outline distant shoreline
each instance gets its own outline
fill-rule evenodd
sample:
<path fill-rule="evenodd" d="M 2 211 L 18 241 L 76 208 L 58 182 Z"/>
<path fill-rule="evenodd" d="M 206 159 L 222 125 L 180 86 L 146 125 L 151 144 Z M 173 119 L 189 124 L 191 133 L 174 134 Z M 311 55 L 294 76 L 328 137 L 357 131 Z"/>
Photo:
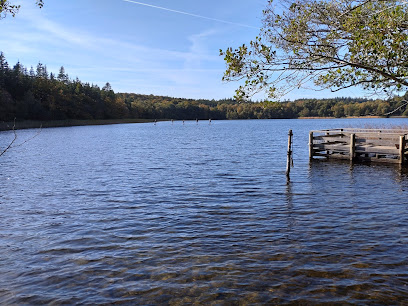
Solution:
<path fill-rule="evenodd" d="M 381 116 L 349 116 L 345 117 L 299 117 L 296 119 L 372 119 L 381 118 L 385 118 L 387 117 Z M 408 117 L 402 116 L 391 116 L 387 118 L 407 118 L 408 118 Z"/>
<path fill-rule="evenodd" d="M 42 128 L 63 127 L 81 126 L 96 125 L 107 125 L 118 124 L 137 123 L 141 123 L 154 122 L 154 119 L 103 119 L 99 120 L 54 120 L 48 121 L 32 120 L 16 121 L 15 128 L 16 130 L 25 129 L 36 129 L 42 127 Z M 14 122 L 0 122 L 0 131 L 5 131 L 13 129 Z"/>
<path fill-rule="evenodd" d="M 42 128 L 63 127 L 81 126 L 98 125 L 126 124 L 131 123 L 143 123 L 154 122 L 154 119 L 111 119 L 89 120 L 53 120 L 49 121 L 33 120 L 16 121 L 15 130 L 26 129 L 36 129 L 42 127 Z M 349 117 L 343 117 L 339 118 L 333 117 L 304 117 L 292 118 L 295 119 L 301 119 L 305 120 L 312 119 L 367 119 L 386 118 L 381 116 L 351 116 Z M 12 122 L 0 122 L 0 131 L 12 130 L 14 123 Z M 392 116 L 388 118 L 408 118 L 404 116 Z M 159 121 L 168 121 L 171 119 L 160 119 Z"/>
<path fill-rule="evenodd" d="M 345 117 L 299 117 L 296 119 L 370 119 L 389 118 L 407 118 L 408 120 L 408 117 L 404 116 L 391 116 L 387 117 L 383 116 L 349 116 Z"/>

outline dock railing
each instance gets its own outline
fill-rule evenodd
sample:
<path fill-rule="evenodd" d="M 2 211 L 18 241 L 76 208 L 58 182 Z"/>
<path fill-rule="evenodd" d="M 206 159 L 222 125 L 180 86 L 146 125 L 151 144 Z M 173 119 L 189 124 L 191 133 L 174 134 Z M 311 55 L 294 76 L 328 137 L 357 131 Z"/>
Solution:
<path fill-rule="evenodd" d="M 407 164 L 407 140 L 408 130 L 398 129 L 366 129 L 344 128 L 342 129 L 334 129 L 310 131 L 309 138 L 309 158 L 321 157 L 343 159 L 379 162 Z"/>

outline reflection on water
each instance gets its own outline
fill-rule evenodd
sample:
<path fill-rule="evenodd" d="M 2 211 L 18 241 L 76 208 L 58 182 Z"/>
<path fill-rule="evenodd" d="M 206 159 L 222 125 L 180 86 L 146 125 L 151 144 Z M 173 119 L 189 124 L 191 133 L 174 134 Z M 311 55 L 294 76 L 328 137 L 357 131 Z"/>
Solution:
<path fill-rule="evenodd" d="M 265 303 L 276 304 L 345 303 L 368 304 L 402 304 L 408 297 L 408 233 L 407 170 L 394 166 L 353 164 L 342 162 L 308 161 L 307 144 L 308 131 L 312 129 L 340 127 L 342 120 L 263 120 L 259 121 L 213 121 L 211 125 L 191 123 L 169 123 L 51 129 L 43 130 L 42 135 L 25 146 L 9 152 L 0 159 L 0 304 L 80 303 L 85 304 L 126 303 L 139 304 L 248 304 Z M 294 130 L 294 167 L 291 172 L 291 182 L 287 183 L 285 175 L 286 135 L 289 128 Z M 0 145 L 9 136 L 3 132 L 0 136 Z"/>

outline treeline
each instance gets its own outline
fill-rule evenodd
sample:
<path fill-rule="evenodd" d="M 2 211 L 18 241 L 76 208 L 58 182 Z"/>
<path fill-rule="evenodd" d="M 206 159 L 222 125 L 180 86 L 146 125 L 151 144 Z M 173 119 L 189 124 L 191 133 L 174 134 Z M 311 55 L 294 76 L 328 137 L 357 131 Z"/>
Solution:
<path fill-rule="evenodd" d="M 19 62 L 11 68 L 8 64 L 3 53 L 0 51 L 0 121 L 9 121 L 15 118 L 19 120 L 29 119 L 34 120 L 88 119 L 100 119 L 123 118 L 128 117 L 128 110 L 125 104 L 121 104 L 108 83 L 101 89 L 96 85 L 86 83 L 82 83 L 79 79 L 71 80 L 65 72 L 64 66 L 62 67 L 57 75 L 48 72 L 46 66 L 39 63 L 34 71 L 33 67 L 29 70 Z"/>
<path fill-rule="evenodd" d="M 202 99 L 198 100 L 126 93 L 115 93 L 108 82 L 102 89 L 97 85 L 81 82 L 78 78 L 70 79 L 64 68 L 60 68 L 58 74 L 48 73 L 46 65 L 39 63 L 36 68 L 28 69 L 18 62 L 13 67 L 9 66 L 3 53 L 0 51 L 0 121 L 25 120 L 101 119 L 177 119 L 264 119 L 310 117 L 331 117 L 383 115 L 397 109 L 392 115 L 399 115 L 408 116 L 408 111 L 406 107 L 397 108 L 404 105 L 404 97 L 397 97 L 389 101 L 345 98 L 325 99 L 305 99 L 280 103 L 276 102 L 251 102 L 239 103 L 233 99 L 213 100 Z"/>
<path fill-rule="evenodd" d="M 132 118 L 160 119 L 158 118 L 175 119 L 210 119 L 287 119 L 303 117 L 333 117 L 362 116 L 384 116 L 392 111 L 394 116 L 408 116 L 408 108 L 404 106 L 406 102 L 403 97 L 396 97 L 389 101 L 351 98 L 315 99 L 302 99 L 294 101 L 282 102 L 253 102 L 239 103 L 233 99 L 217 100 L 192 100 L 124 93 L 126 94 L 117 94 L 125 103 L 128 107 Z"/>

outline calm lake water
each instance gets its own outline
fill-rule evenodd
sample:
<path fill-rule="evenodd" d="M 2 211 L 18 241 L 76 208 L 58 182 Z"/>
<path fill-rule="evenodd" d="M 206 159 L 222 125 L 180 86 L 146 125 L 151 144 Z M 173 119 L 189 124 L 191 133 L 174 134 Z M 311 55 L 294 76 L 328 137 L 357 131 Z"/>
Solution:
<path fill-rule="evenodd" d="M 170 122 L 44 129 L 38 137 L 0 157 L 0 304 L 107 304 L 111 303 L 138 304 L 316 304 L 407 304 L 408 298 L 408 173 L 398 166 L 351 164 L 347 162 L 308 162 L 308 130 L 323 128 L 356 127 L 367 125 L 408 124 L 408 119 L 339 119 L 323 120 L 265 120 L 196 122 Z M 289 128 L 294 131 L 294 162 L 290 185 L 286 183 L 285 173 L 287 136 Z M 3 131 L 0 135 L 0 149 L 12 139 L 12 133 Z M 35 134 L 35 130 L 17 131 L 21 142 Z"/>

